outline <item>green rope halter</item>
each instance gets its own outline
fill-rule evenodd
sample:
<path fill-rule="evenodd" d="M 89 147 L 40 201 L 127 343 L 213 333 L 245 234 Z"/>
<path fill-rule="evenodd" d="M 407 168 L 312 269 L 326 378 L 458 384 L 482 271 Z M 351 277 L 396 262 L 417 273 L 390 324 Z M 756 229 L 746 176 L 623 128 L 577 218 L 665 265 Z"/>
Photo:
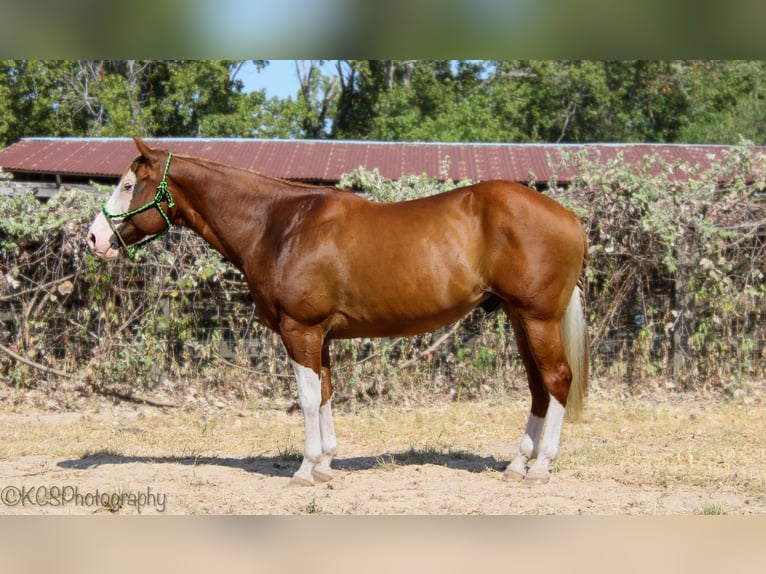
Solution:
<path fill-rule="evenodd" d="M 168 211 L 175 205 L 167 183 L 167 177 L 172 157 L 172 155 L 169 151 L 162 179 L 158 185 L 156 193 L 152 201 L 138 208 L 119 214 L 109 214 L 106 203 L 102 204 L 102 210 L 110 226 L 120 242 L 122 246 L 126 251 L 129 259 L 134 259 L 136 254 L 139 249 L 148 243 L 160 238 L 168 232 L 172 225 L 167 213 L 161 207 L 161 201 L 167 201 L 167 207 Z M 166 229 L 137 243 L 132 246 L 128 246 L 119 232 L 113 219 L 125 219 L 152 208 L 156 208 L 166 223 Z"/>

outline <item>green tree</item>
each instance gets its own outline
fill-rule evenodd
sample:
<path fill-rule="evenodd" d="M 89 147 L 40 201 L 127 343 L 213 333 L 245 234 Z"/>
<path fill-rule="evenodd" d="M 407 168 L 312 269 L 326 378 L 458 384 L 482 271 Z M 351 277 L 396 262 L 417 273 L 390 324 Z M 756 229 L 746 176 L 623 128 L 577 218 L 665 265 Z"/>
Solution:
<path fill-rule="evenodd" d="M 742 138 L 760 145 L 766 143 L 766 61 L 715 61 L 713 62 L 695 62 L 689 65 L 689 82 L 693 87 L 689 90 L 696 95 L 691 107 L 689 120 L 682 130 L 679 139 L 683 141 L 690 141 L 702 143 L 718 143 L 739 144 Z"/>
<path fill-rule="evenodd" d="M 490 78 L 492 106 L 495 114 L 506 127 L 505 134 L 514 141 L 581 142 L 635 141 L 672 141 L 677 134 L 688 105 L 671 64 L 663 62 L 621 61 L 494 61 Z"/>
<path fill-rule="evenodd" d="M 250 136 L 258 132 L 258 125 L 269 122 L 261 117 L 266 95 L 261 91 L 243 95 L 243 83 L 235 77 L 244 62 L 231 60 L 185 61 L 129 60 L 80 60 L 76 61 L 4 61 L 0 63 L 0 143 L 6 144 L 26 136 L 44 135 L 61 136 L 123 136 L 136 133 L 160 136 Z M 260 68 L 267 64 L 263 61 L 255 61 L 255 65 Z"/>
<path fill-rule="evenodd" d="M 322 73 L 321 67 L 324 62 L 320 60 L 302 61 L 296 61 L 296 72 L 299 80 L 300 88 L 294 109 L 284 111 L 291 111 L 297 116 L 304 137 L 317 139 L 327 136 L 327 125 L 331 117 L 336 113 L 337 97 L 339 90 L 339 76 L 330 77 Z"/>
<path fill-rule="evenodd" d="M 75 135 L 78 129 L 78 118 L 73 116 L 57 96 L 61 89 L 65 68 L 72 68 L 67 63 L 34 61 L 21 61 L 5 60 L 0 63 L 0 130 L 0 142 L 4 145 L 25 136 L 34 135 Z"/>
<path fill-rule="evenodd" d="M 713 142 L 736 143 L 741 135 L 761 142 L 766 110 L 764 90 L 766 71 L 762 62 L 714 61 L 389 61 L 354 60 L 338 62 L 340 90 L 332 137 L 362 139 L 405 140 L 545 142 Z"/>
<path fill-rule="evenodd" d="M 151 94 L 153 131 L 157 136 L 188 136 L 192 137 L 241 135 L 246 129 L 245 124 L 250 102 L 246 99 L 241 98 L 242 82 L 232 78 L 232 72 L 241 62 L 217 60 L 199 61 L 176 61 L 162 62 L 154 66 L 149 75 L 149 83 L 152 88 Z"/>
<path fill-rule="evenodd" d="M 597 142 L 639 142 L 738 143 L 742 137 L 761 144 L 766 138 L 766 63 L 748 61 L 588 61 L 334 60 L 335 73 L 326 73 L 328 61 L 295 61 L 298 87 L 294 96 L 267 99 L 264 91 L 246 92 L 238 74 L 245 60 L 182 61 L 130 60 L 24 61 L 0 60 L 0 146 L 26 136 L 122 136 L 137 133 L 160 136 L 318 138 L 363 139 L 394 141 Z M 258 69 L 268 65 L 268 61 L 253 61 Z"/>
<path fill-rule="evenodd" d="M 478 63 L 443 61 L 405 61 L 356 60 L 339 62 L 340 91 L 336 115 L 332 130 L 333 137 L 358 139 L 472 141 L 497 139 L 501 134 L 488 106 L 488 92 L 482 78 L 486 65 Z"/>

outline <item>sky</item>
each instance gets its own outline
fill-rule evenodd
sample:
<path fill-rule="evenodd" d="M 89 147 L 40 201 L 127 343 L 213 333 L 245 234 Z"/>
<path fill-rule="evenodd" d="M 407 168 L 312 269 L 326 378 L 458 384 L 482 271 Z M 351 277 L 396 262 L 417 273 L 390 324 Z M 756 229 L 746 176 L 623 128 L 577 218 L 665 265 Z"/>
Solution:
<path fill-rule="evenodd" d="M 295 95 L 298 89 L 298 83 L 294 60 L 270 60 L 269 65 L 259 71 L 250 61 L 243 67 L 238 76 L 244 83 L 244 92 L 247 93 L 262 89 L 266 89 L 267 98 L 275 97 L 284 98 Z"/>
<path fill-rule="evenodd" d="M 256 90 L 265 89 L 267 98 L 276 97 L 284 99 L 290 96 L 295 98 L 299 85 L 295 65 L 295 60 L 270 60 L 268 65 L 259 72 L 253 64 L 249 62 L 240 70 L 238 77 L 244 84 L 243 92 L 248 93 Z M 333 73 L 332 64 L 328 64 L 324 72 L 329 74 Z"/>

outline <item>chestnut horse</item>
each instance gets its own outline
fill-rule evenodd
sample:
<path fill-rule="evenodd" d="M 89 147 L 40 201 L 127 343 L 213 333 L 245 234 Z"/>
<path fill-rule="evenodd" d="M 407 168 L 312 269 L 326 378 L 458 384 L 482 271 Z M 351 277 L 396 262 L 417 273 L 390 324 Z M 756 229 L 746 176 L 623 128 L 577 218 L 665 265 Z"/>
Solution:
<path fill-rule="evenodd" d="M 578 280 L 585 261 L 587 243 L 583 227 L 576 215 L 542 194 L 515 182 L 490 181 L 415 200 L 396 203 L 377 203 L 335 188 L 304 185 L 273 178 L 246 169 L 150 148 L 139 138 L 133 138 L 140 154 L 126 169 L 116 189 L 94 221 L 86 238 L 94 255 L 106 259 L 116 258 L 123 248 L 132 258 L 136 246 L 163 234 L 173 224 L 191 228 L 245 275 L 260 321 L 281 336 L 293 366 L 305 430 L 304 459 L 290 483 L 302 486 L 332 479 L 331 461 L 338 448 L 331 411 L 332 390 L 328 346 L 332 339 L 413 335 L 449 325 L 478 306 L 501 306 L 512 323 L 531 392 L 531 410 L 516 458 L 508 466 L 504 476 L 534 484 L 549 481 L 549 463 L 557 456 L 565 409 L 577 416 L 587 391 L 588 367 L 587 334 Z"/>

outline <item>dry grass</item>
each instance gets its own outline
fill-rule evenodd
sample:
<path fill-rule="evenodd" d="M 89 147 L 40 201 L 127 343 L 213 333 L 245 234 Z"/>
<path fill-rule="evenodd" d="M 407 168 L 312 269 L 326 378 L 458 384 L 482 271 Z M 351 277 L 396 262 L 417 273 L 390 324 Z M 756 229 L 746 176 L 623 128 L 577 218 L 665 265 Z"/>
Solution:
<path fill-rule="evenodd" d="M 739 497 L 755 512 L 766 512 L 766 403 L 758 397 L 734 400 L 658 396 L 613 398 L 596 391 L 587 408 L 582 422 L 564 425 L 561 454 L 555 465 L 552 485 L 589 484 L 596 490 L 606 485 L 634 490 L 655 489 L 659 492 L 694 488 L 702 497 L 689 512 L 700 514 L 732 514 L 746 511 L 722 500 L 721 493 Z M 148 407 L 100 405 L 79 413 L 0 413 L 0 439 L 4 469 L 13 468 L 16 458 L 41 457 L 55 467 L 62 460 L 83 462 L 75 468 L 88 468 L 106 460 L 114 467 L 134 464 L 148 468 L 157 462 L 185 465 L 194 474 L 188 485 L 203 501 L 207 487 L 219 485 L 205 474 L 212 466 L 232 470 L 272 469 L 266 475 L 282 481 L 297 467 L 303 445 L 302 419 L 298 413 L 287 415 L 285 408 L 226 408 L 164 411 Z M 383 405 L 336 409 L 336 425 L 341 449 L 335 466 L 349 477 L 371 475 L 385 484 L 396 476 L 424 467 L 473 473 L 458 480 L 462 489 L 486 475 L 500 484 L 499 473 L 513 455 L 526 420 L 527 398 L 521 394 L 495 401 L 453 402 L 410 408 Z M 339 510 L 316 492 L 284 510 L 295 513 L 363 512 L 368 501 L 358 495 Z M 471 512 L 457 503 L 425 512 Z M 240 473 L 236 479 L 252 483 L 253 473 Z M 475 512 L 494 512 L 493 507 L 477 504 Z M 236 513 L 239 507 L 232 503 L 227 510 Z M 407 506 L 388 508 L 396 514 Z"/>

